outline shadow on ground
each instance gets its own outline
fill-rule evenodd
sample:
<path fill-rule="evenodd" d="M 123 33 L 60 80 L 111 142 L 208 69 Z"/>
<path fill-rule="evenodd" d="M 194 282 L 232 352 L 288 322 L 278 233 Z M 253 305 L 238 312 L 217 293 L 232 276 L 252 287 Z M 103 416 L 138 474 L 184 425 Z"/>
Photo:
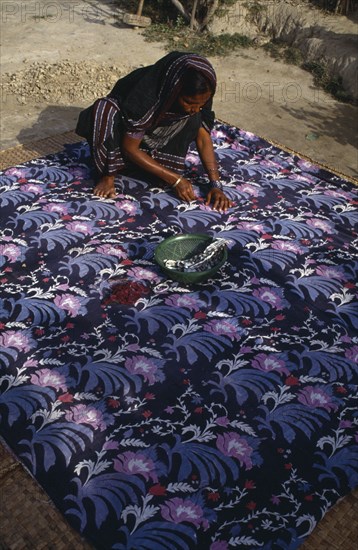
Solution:
<path fill-rule="evenodd" d="M 17 138 L 22 145 L 27 145 L 32 141 L 53 136 L 74 130 L 76 126 L 79 114 L 84 107 L 63 106 L 49 105 L 39 113 L 38 117 L 35 123 L 28 127 L 25 127 L 18 133 Z M 80 136 L 77 140 L 81 141 Z"/>

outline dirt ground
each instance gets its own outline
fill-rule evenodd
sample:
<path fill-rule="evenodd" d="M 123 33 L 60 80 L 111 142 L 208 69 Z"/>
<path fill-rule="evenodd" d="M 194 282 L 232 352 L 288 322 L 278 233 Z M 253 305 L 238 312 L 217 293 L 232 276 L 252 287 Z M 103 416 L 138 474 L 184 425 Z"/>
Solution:
<path fill-rule="evenodd" d="M 103 0 L 69 0 L 65 2 L 45 0 L 1 1 L 1 63 L 2 67 L 1 112 L 1 150 L 74 129 L 79 112 L 96 98 L 106 94 L 118 78 L 136 67 L 153 63 L 167 52 L 163 44 L 146 42 L 141 31 L 124 25 L 121 21 L 122 12 L 114 2 Z M 218 74 L 218 86 L 214 104 L 217 118 L 274 141 L 348 176 L 358 177 L 357 119 L 358 107 L 338 102 L 314 85 L 312 76 L 299 68 L 273 59 L 261 48 L 249 48 L 234 52 L 223 58 L 210 58 Z M 344 36 L 345 18 L 341 17 L 342 36 Z"/>

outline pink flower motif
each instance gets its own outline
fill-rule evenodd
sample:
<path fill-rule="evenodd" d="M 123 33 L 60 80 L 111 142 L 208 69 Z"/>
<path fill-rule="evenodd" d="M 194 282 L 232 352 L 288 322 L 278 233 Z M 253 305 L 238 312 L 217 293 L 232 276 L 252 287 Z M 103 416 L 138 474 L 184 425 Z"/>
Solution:
<path fill-rule="evenodd" d="M 150 384 L 154 384 L 156 381 L 162 377 L 162 373 L 159 370 L 157 365 L 154 361 L 149 359 L 142 355 L 139 355 L 132 358 L 128 358 L 125 362 L 125 367 L 131 374 L 135 375 L 139 375 L 143 376 L 144 380 Z"/>
<path fill-rule="evenodd" d="M 256 355 L 252 362 L 252 367 L 261 371 L 266 372 L 271 372 L 273 371 L 278 372 L 282 372 L 288 375 L 290 374 L 289 370 L 285 367 L 285 362 L 277 358 L 275 355 L 271 354 L 268 355 L 263 353 L 259 353 L 261 354 Z"/>
<path fill-rule="evenodd" d="M 82 404 L 80 404 L 71 408 L 65 415 L 66 420 L 73 422 L 77 424 L 87 424 L 91 425 L 95 429 L 100 429 L 100 431 L 105 431 L 106 427 L 101 411 L 93 407 Z"/>
<path fill-rule="evenodd" d="M 243 222 L 238 224 L 238 228 L 250 231 L 254 231 L 258 233 L 263 233 L 264 231 L 264 227 L 262 224 L 255 222 Z"/>
<path fill-rule="evenodd" d="M 15 331 L 9 330 L 11 331 L 6 331 L 2 334 L 0 334 L 0 346 L 5 347 L 13 347 L 19 351 L 23 351 L 27 352 L 31 350 L 30 339 L 24 331 Z"/>
<path fill-rule="evenodd" d="M 72 232 L 83 233 L 81 234 L 88 235 L 92 235 L 93 233 L 93 229 L 92 224 L 87 223 L 87 222 L 78 221 L 74 221 L 67 224 L 66 225 L 66 229 Z"/>
<path fill-rule="evenodd" d="M 294 252 L 295 253 L 299 254 L 303 252 L 303 250 L 295 243 L 291 241 L 287 240 L 277 240 L 272 243 L 272 248 L 277 250 Z"/>
<path fill-rule="evenodd" d="M 38 364 L 38 362 L 37 360 L 29 359 L 23 364 L 24 368 L 37 368 Z"/>
<path fill-rule="evenodd" d="M 66 205 L 65 204 L 57 203 L 47 203 L 49 204 L 45 204 L 43 209 L 46 211 L 50 212 L 54 212 L 63 215 L 68 213 L 68 209 Z"/>
<path fill-rule="evenodd" d="M 31 375 L 31 383 L 43 387 L 54 387 L 57 391 L 62 390 L 63 392 L 67 392 L 67 387 L 65 381 L 65 377 L 55 370 L 47 369 L 41 369 Z"/>
<path fill-rule="evenodd" d="M 63 310 L 68 311 L 69 315 L 74 317 L 74 316 L 78 315 L 79 311 L 81 307 L 81 302 L 79 298 L 71 294 L 64 294 L 60 296 L 57 296 L 54 300 L 55 305 L 59 308 Z"/>
<path fill-rule="evenodd" d="M 186 162 L 192 165 L 199 165 L 200 163 L 200 159 L 198 155 L 195 155 L 191 153 L 188 153 L 187 157 L 186 155 Z"/>
<path fill-rule="evenodd" d="M 282 309 L 283 306 L 282 301 L 282 293 L 281 289 L 277 289 L 265 286 L 260 288 L 253 291 L 253 295 L 263 301 L 270 304 L 273 307 L 277 309 Z"/>
<path fill-rule="evenodd" d="M 244 194 L 248 194 L 249 196 L 256 197 L 259 195 L 259 189 L 255 186 L 254 186 L 247 183 L 237 186 L 237 189 L 238 191 L 243 193 Z"/>
<path fill-rule="evenodd" d="M 357 365 L 358 363 L 358 348 L 357 344 L 346 350 L 345 353 L 346 358 L 350 360 Z"/>
<path fill-rule="evenodd" d="M 217 417 L 215 421 L 216 423 L 217 424 L 221 426 L 227 426 L 230 422 L 227 416 L 223 416 L 221 417 Z"/>
<path fill-rule="evenodd" d="M 0 255 L 7 257 L 10 262 L 15 262 L 21 255 L 21 248 L 16 245 L 8 243 L 10 244 L 0 245 Z"/>
<path fill-rule="evenodd" d="M 116 202 L 115 205 L 116 207 L 126 212 L 127 214 L 132 215 L 136 214 L 137 212 L 137 205 L 134 203 L 128 200 L 122 200 L 124 201 Z"/>
<path fill-rule="evenodd" d="M 28 192 L 36 194 L 40 194 L 43 192 L 43 188 L 39 185 L 36 185 L 31 183 L 27 183 L 27 184 L 22 185 L 21 190 L 22 191 Z"/>
<path fill-rule="evenodd" d="M 114 469 L 119 472 L 130 475 L 134 475 L 141 474 L 148 482 L 150 478 L 154 483 L 158 483 L 158 478 L 155 469 L 155 465 L 151 458 L 147 457 L 143 452 L 133 452 L 129 451 L 119 455 L 114 460 Z"/>
<path fill-rule="evenodd" d="M 331 402 L 331 396 L 326 393 L 325 391 L 318 387 L 311 386 L 307 386 L 299 392 L 297 398 L 299 402 L 311 408 L 323 408 L 328 411 L 336 410 L 338 406 Z"/>
<path fill-rule="evenodd" d="M 341 268 L 337 266 L 331 266 L 321 265 L 316 268 L 316 271 L 317 275 L 325 277 L 331 279 L 331 278 L 339 280 L 344 281 L 346 278 Z"/>
<path fill-rule="evenodd" d="M 120 247 L 109 244 L 104 244 L 97 249 L 97 252 L 103 254 L 107 255 L 114 256 L 121 259 L 126 258 L 127 256 L 126 252 Z"/>
<path fill-rule="evenodd" d="M 245 465 L 246 469 L 252 469 L 252 464 L 251 457 L 253 450 L 244 438 L 234 432 L 227 432 L 222 435 L 219 435 L 216 442 L 217 448 L 226 456 L 234 457 L 239 460 L 241 466 Z"/>
<path fill-rule="evenodd" d="M 151 271 L 148 269 L 140 267 L 134 267 L 128 271 L 128 276 L 132 277 L 137 280 L 146 280 L 156 282 L 158 282 L 160 279 L 155 272 Z"/>
<path fill-rule="evenodd" d="M 6 175 L 12 176 L 23 177 L 26 173 L 26 171 L 20 169 L 15 167 L 14 167 L 7 169 L 5 172 Z"/>
<path fill-rule="evenodd" d="M 331 233 L 333 232 L 333 228 L 331 223 L 327 221 L 316 218 L 312 218 L 307 220 L 307 225 L 320 230 L 323 232 L 327 233 Z"/>
<path fill-rule="evenodd" d="M 209 322 L 204 325 L 204 330 L 215 335 L 225 336 L 232 340 L 240 340 L 240 339 L 244 332 L 242 328 L 237 325 L 237 321 L 233 319 L 220 319 L 218 320 L 213 320 Z"/>
<path fill-rule="evenodd" d="M 201 301 L 189 294 L 173 294 L 165 300 L 165 304 L 175 307 L 183 307 L 195 311 L 199 311 L 202 305 L 202 301 Z"/>
<path fill-rule="evenodd" d="M 207 520 L 203 516 L 203 511 L 201 507 L 190 500 L 189 498 L 183 499 L 177 497 L 167 501 L 161 507 L 160 505 L 162 517 L 168 521 L 178 524 L 178 523 L 187 522 L 191 523 L 197 527 L 203 526 L 204 529 L 207 529 L 209 525 Z"/>

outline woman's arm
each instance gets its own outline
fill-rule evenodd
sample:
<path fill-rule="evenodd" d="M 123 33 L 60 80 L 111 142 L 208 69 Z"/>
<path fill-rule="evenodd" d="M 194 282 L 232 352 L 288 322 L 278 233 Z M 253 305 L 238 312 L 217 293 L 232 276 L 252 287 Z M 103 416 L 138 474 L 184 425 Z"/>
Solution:
<path fill-rule="evenodd" d="M 210 134 L 202 126 L 197 133 L 196 144 L 200 158 L 211 182 L 219 181 L 220 177 L 217 162 Z M 208 193 L 207 198 L 206 205 L 213 203 L 213 208 L 220 211 L 224 211 L 235 204 L 229 200 L 220 188 L 213 187 Z"/>
<path fill-rule="evenodd" d="M 171 186 L 175 186 L 175 192 L 180 199 L 190 202 L 196 198 L 191 184 L 188 180 L 176 173 L 166 168 L 155 160 L 144 151 L 140 149 L 141 139 L 137 139 L 125 134 L 122 143 L 122 149 L 123 153 L 127 159 L 142 169 L 158 177 Z M 176 182 L 180 179 L 179 183 Z"/>

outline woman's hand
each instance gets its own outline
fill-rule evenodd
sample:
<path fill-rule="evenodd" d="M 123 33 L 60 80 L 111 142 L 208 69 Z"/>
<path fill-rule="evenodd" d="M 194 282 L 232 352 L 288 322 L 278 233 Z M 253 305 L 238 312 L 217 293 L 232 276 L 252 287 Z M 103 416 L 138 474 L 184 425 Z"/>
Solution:
<path fill-rule="evenodd" d="M 233 202 L 225 195 L 223 191 L 218 188 L 214 188 L 209 191 L 207 195 L 207 199 L 205 205 L 212 204 L 213 209 L 217 210 L 221 212 L 225 211 L 230 207 L 234 206 L 234 202 Z"/>
<path fill-rule="evenodd" d="M 188 202 L 190 202 L 197 199 L 197 198 L 194 193 L 194 191 L 192 185 L 189 180 L 186 179 L 182 177 L 179 183 L 174 187 L 174 191 L 175 191 L 177 196 L 182 200 Z"/>

